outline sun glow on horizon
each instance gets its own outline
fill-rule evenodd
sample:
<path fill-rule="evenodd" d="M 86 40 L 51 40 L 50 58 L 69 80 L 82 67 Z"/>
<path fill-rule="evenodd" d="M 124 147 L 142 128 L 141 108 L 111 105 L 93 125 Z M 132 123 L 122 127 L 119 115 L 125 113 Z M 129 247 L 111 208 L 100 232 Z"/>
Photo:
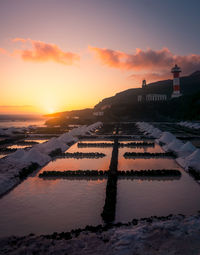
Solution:
<path fill-rule="evenodd" d="M 47 114 L 48 113 L 50 114 L 55 113 L 55 109 L 53 107 L 49 107 L 47 110 Z"/>

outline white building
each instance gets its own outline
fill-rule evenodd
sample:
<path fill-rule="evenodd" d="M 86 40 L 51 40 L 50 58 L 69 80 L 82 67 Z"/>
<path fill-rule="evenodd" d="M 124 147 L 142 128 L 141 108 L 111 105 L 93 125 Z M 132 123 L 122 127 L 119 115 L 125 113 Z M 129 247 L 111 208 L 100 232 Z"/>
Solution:
<path fill-rule="evenodd" d="M 104 114 L 104 112 L 93 112 L 93 115 L 96 116 L 103 116 Z"/>
<path fill-rule="evenodd" d="M 137 96 L 138 102 L 142 102 L 142 95 L 139 95 Z"/>
<path fill-rule="evenodd" d="M 167 99 L 167 95 L 163 94 L 147 94 L 146 97 L 146 101 L 166 101 Z"/>
<path fill-rule="evenodd" d="M 137 96 L 137 100 L 138 102 L 142 102 L 146 101 L 144 102 L 160 101 L 166 101 L 167 99 L 167 95 L 165 94 L 148 94 L 146 95 L 139 95 Z"/>

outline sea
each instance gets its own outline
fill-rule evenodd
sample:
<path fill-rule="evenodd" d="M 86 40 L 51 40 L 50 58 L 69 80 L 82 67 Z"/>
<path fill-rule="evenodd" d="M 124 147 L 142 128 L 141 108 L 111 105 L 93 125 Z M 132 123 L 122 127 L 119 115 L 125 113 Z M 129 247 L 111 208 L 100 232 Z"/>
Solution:
<path fill-rule="evenodd" d="M 2 116 L 0 113 L 0 128 L 18 127 L 27 127 L 31 125 L 35 125 L 41 127 L 45 127 L 45 123 L 48 118 L 43 116 L 44 115 L 35 115 L 29 114 L 23 115 L 25 114 L 15 115 L 7 115 L 3 114 Z"/>

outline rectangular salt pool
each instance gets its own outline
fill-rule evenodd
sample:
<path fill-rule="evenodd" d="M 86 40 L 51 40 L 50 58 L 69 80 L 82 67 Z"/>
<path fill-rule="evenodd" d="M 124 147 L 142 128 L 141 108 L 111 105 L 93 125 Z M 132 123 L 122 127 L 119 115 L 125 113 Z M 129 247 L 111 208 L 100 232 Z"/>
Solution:
<path fill-rule="evenodd" d="M 56 160 L 52 161 L 44 167 L 41 171 L 41 172 L 46 171 L 57 170 L 55 171 L 74 170 L 108 170 L 109 168 L 112 151 L 112 147 L 104 148 L 92 147 L 80 148 L 78 148 L 77 143 L 73 145 L 66 151 L 71 153 L 78 152 L 88 153 L 90 152 L 95 153 L 93 152 L 104 153 L 106 156 L 102 158 L 82 158 L 78 159 L 74 158 L 57 158 Z M 84 141 L 84 143 L 86 142 L 90 142 L 88 141 Z M 104 142 L 106 141 L 102 141 L 100 142 Z"/>
<path fill-rule="evenodd" d="M 192 177 L 187 174 L 184 170 L 179 167 L 174 159 L 166 158 L 146 158 L 125 159 L 123 155 L 126 151 L 135 152 L 163 152 L 162 148 L 159 145 L 155 144 L 155 148 L 149 147 L 138 150 L 138 148 L 119 148 L 118 166 L 118 170 L 124 170 L 161 169 L 178 169 L 182 174 L 180 178 L 149 178 L 138 178 L 136 179 L 132 178 L 126 179 L 119 178 L 118 181 L 117 200 L 116 213 L 116 221 L 129 221 L 135 218 L 147 217 L 156 215 L 157 216 L 165 216 L 169 214 L 177 214 L 181 213 L 186 215 L 196 213 L 200 208 L 200 187 L 198 183 L 194 181 Z"/>
<path fill-rule="evenodd" d="M 178 167 L 174 159 L 168 158 L 124 158 L 124 153 L 127 152 L 138 152 L 142 153 L 146 152 L 153 153 L 161 153 L 164 151 L 163 150 L 160 145 L 156 144 L 156 142 L 154 147 L 147 147 L 147 146 L 139 148 L 126 148 L 128 147 L 119 148 L 118 163 L 118 170 L 134 170 L 153 169 L 177 169 Z M 138 140 L 137 142 L 143 142 Z"/>
<path fill-rule="evenodd" d="M 28 142 L 32 142 L 43 143 L 48 141 L 48 139 L 27 139 L 23 141 Z"/>
<path fill-rule="evenodd" d="M 122 222 L 130 221 L 134 218 L 138 218 L 154 216 L 166 216 L 170 214 L 182 214 L 189 215 L 197 213 L 200 208 L 200 187 L 198 183 L 193 180 L 185 171 L 180 169 L 182 175 L 180 179 L 169 180 L 169 178 L 152 178 L 146 179 L 140 178 L 133 180 L 129 179 L 118 179 L 118 183 L 116 213 L 116 222 Z"/>
<path fill-rule="evenodd" d="M 46 170 L 74 170 L 85 169 L 108 170 L 112 151 L 112 147 L 104 148 L 78 148 L 76 143 L 67 152 L 102 152 L 106 154 L 106 157 L 98 159 L 79 159 L 59 158 L 51 162 L 40 171 L 34 173 L 9 193 L 0 199 L 0 236 L 15 235 L 25 235 L 30 233 L 41 234 L 49 234 L 55 232 L 69 231 L 76 228 L 83 228 L 87 225 L 97 225 L 103 223 L 101 216 L 106 198 L 106 189 L 107 179 L 71 178 L 51 178 L 43 179 L 38 177 L 38 172 Z M 200 188 L 199 184 L 176 164 L 175 160 L 169 158 L 135 159 L 124 159 L 123 154 L 127 151 L 137 151 L 138 148 L 119 148 L 118 170 L 163 169 L 179 169 L 182 174 L 180 178 L 144 178 L 119 177 L 117 183 L 117 192 L 116 215 L 115 222 L 126 222 L 136 218 L 155 216 L 163 216 L 180 213 L 188 215 L 195 213 L 200 209 Z M 162 152 L 158 144 L 154 148 L 150 147 L 144 147 L 149 152 Z"/>
<path fill-rule="evenodd" d="M 127 158 L 127 159 L 122 156 L 121 156 L 118 161 L 118 170 L 137 170 L 156 169 L 154 170 L 161 169 L 177 169 L 179 168 L 174 159 L 164 158 L 145 158 L 147 159 L 141 158 L 135 158 L 137 159 L 129 158 L 131 159 Z"/>
<path fill-rule="evenodd" d="M 30 147 L 32 147 L 32 145 L 17 145 L 16 144 L 6 147 L 9 149 L 22 149 Z"/>
<path fill-rule="evenodd" d="M 26 235 L 30 233 L 41 234 L 66 231 L 77 228 L 83 228 L 87 225 L 93 225 L 102 224 L 101 212 L 104 205 L 106 185 L 106 179 L 93 181 L 81 180 L 68 180 L 64 179 L 48 180 L 44 180 L 37 177 L 30 177 L 22 183 L 0 200 L 0 236 L 17 235 Z"/>
<path fill-rule="evenodd" d="M 145 152 L 154 153 L 158 153 L 163 152 L 163 150 L 156 142 L 153 147 L 151 146 L 135 147 L 123 147 L 119 148 L 119 154 L 120 156 L 124 154 L 126 152 L 139 152 L 143 153 Z M 152 143 L 152 141 L 143 141 L 137 140 L 139 141 L 121 141 L 119 142 L 125 144 L 132 143 L 140 143 L 145 142 Z"/>

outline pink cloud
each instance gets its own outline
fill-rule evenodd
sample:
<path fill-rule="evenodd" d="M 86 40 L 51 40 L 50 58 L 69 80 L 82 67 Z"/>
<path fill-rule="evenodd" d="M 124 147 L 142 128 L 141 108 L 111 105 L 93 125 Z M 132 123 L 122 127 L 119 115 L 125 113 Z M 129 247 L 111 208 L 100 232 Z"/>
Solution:
<path fill-rule="evenodd" d="M 147 83 L 156 81 L 161 80 L 173 79 L 172 78 L 172 74 L 171 76 L 170 72 L 162 73 L 154 73 L 148 72 L 150 73 L 134 74 L 130 75 L 128 78 L 133 80 L 139 84 L 141 84 L 141 81 L 145 79 L 146 79 Z"/>
<path fill-rule="evenodd" d="M 7 54 L 7 51 L 5 49 L 1 48 L 0 49 L 0 54 Z"/>
<path fill-rule="evenodd" d="M 62 64 L 67 65 L 71 65 L 73 64 L 80 59 L 80 55 L 70 52 L 66 52 L 62 50 L 55 44 L 46 43 L 41 41 L 37 41 L 29 39 L 17 38 L 13 39 L 14 42 L 21 42 L 22 44 L 26 46 L 28 42 L 30 45 L 31 43 L 31 49 L 17 50 L 16 49 L 15 53 L 20 55 L 22 59 L 26 61 L 39 62 L 44 62 L 53 61 Z"/>
<path fill-rule="evenodd" d="M 181 66 L 184 73 L 190 73 L 199 69 L 200 69 L 200 55 L 192 54 L 185 56 L 174 55 L 169 49 L 165 48 L 158 50 L 147 49 L 146 51 L 140 49 L 136 49 L 136 53 L 130 54 L 109 49 L 93 47 L 89 46 L 89 50 L 94 53 L 97 58 L 105 65 L 115 68 L 126 70 L 143 71 L 148 72 L 153 74 L 158 73 L 162 73 L 159 75 L 163 75 L 163 72 L 166 73 L 166 70 L 170 70 L 171 66 L 176 63 Z"/>
<path fill-rule="evenodd" d="M 122 58 L 127 56 L 123 53 L 119 51 L 116 51 L 108 49 L 103 49 L 89 46 L 89 49 L 90 51 L 95 53 L 96 57 L 100 59 L 101 60 L 103 64 L 110 66 L 110 67 L 121 68 L 123 67 Z"/>

